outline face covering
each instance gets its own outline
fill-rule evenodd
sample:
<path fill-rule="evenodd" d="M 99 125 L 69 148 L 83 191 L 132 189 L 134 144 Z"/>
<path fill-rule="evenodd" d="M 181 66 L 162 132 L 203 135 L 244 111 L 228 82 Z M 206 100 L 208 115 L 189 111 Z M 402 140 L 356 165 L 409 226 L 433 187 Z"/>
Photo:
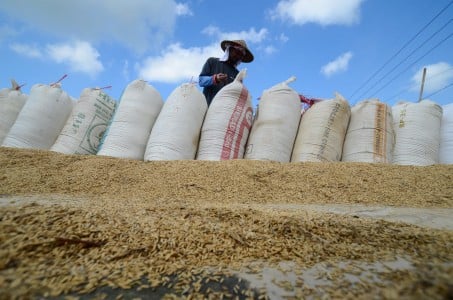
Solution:
<path fill-rule="evenodd" d="M 218 60 L 226 62 L 228 60 L 229 56 L 229 51 L 230 45 L 227 45 L 224 53 L 223 57 Z M 236 67 L 243 61 L 239 60 L 235 63 L 234 67 Z"/>

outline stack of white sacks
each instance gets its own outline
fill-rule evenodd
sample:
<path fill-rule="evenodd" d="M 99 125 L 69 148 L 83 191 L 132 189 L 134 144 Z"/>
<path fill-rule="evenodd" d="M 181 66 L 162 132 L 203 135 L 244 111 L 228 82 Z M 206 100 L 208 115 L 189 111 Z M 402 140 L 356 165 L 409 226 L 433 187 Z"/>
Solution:
<path fill-rule="evenodd" d="M 98 155 L 110 156 L 112 157 L 143 160 L 149 135 L 156 119 L 163 105 L 162 97 L 156 89 L 143 80 L 135 80 L 126 87 L 122 95 L 115 113 L 99 147 Z"/>
<path fill-rule="evenodd" d="M 442 108 L 435 103 L 429 100 L 424 100 L 418 103 L 401 102 L 393 106 L 392 111 L 394 119 L 393 127 L 395 131 L 396 141 L 394 151 L 393 163 L 404 165 L 430 165 L 439 163 L 440 132 L 441 128 L 442 112 Z"/>
<path fill-rule="evenodd" d="M 284 162 L 290 161 L 295 138 L 297 133 L 301 117 L 301 108 L 299 94 L 288 85 L 295 80 L 295 77 L 291 77 L 285 82 L 278 84 L 263 92 L 257 110 L 248 142 L 244 159 L 265 160 Z"/>
<path fill-rule="evenodd" d="M 351 111 L 348 103 L 341 95 L 337 93 L 334 99 L 317 102 L 303 114 L 301 120 L 292 155 L 291 162 L 301 162 L 310 161 L 314 162 L 329 161 L 340 161 L 342 155 L 344 139 L 346 134 L 350 117 Z"/>
<path fill-rule="evenodd" d="M 439 163 L 444 164 L 453 164 L 453 103 L 451 103 L 446 105 L 442 106 L 442 112 L 443 110 L 442 116 L 440 137 L 439 154 Z"/>
<path fill-rule="evenodd" d="M 87 88 L 82 91 L 79 99 L 74 106 L 71 113 L 57 139 L 50 149 L 53 151 L 68 154 L 96 154 L 101 140 L 112 117 L 116 106 L 116 101 L 109 96 L 102 90 L 98 88 Z"/>
<path fill-rule="evenodd" d="M 392 163 L 392 158 L 393 150 L 395 143 L 395 136 L 393 126 L 392 109 L 386 104 L 381 102 L 377 99 L 371 99 L 360 102 L 351 108 L 351 115 L 343 147 L 342 161 L 360 162 Z"/>
<path fill-rule="evenodd" d="M 12 88 L 5 88 L 0 90 L 0 143 L 1 145 L 9 131 L 15 122 L 19 113 L 27 100 L 28 96 L 20 91 L 20 86 L 15 82 L 17 81 L 12 80 Z"/>
<path fill-rule="evenodd" d="M 20 111 L 14 123 L 3 140 L 2 146 L 11 147 L 49 150 L 61 132 L 73 108 L 74 102 L 68 94 L 62 90 L 60 83 L 50 85 L 42 84 L 36 84 L 32 87 L 27 100 Z"/>
<path fill-rule="evenodd" d="M 63 90 L 60 84 L 38 84 L 33 86 L 28 96 L 22 93 L 19 86 L 14 81 L 11 88 L 0 90 L 0 144 L 5 147 L 44 149 L 67 154 L 99 155 L 147 161 L 162 160 L 222 160 L 239 159 L 275 161 L 283 163 L 294 162 L 358 162 L 424 166 L 436 164 L 453 164 L 453 103 L 442 107 L 429 100 L 423 100 L 417 103 L 401 102 L 391 107 L 377 99 L 367 99 L 352 106 L 337 92 L 334 98 L 318 101 L 305 111 L 301 104 L 299 94 L 289 86 L 295 79 L 294 76 L 263 91 L 255 115 L 252 108 L 251 96 L 244 82 L 246 70 L 241 70 L 233 82 L 223 88 L 214 98 L 208 109 L 203 95 L 195 83 L 184 83 L 177 87 L 165 101 L 154 87 L 142 80 L 134 80 L 124 90 L 118 102 L 99 88 L 85 88 L 76 102 Z"/>
<path fill-rule="evenodd" d="M 194 83 L 185 83 L 176 88 L 170 95 L 165 102 L 153 127 L 147 143 L 144 159 L 147 161 L 152 160 L 193 160 L 196 156 L 201 129 L 207 109 L 207 103 L 203 94 L 199 91 Z"/>
<path fill-rule="evenodd" d="M 251 96 L 243 83 L 244 78 L 246 74 L 246 70 L 241 70 L 233 82 L 227 85 L 219 91 L 213 99 L 207 112 L 202 127 L 196 160 L 221 160 L 238 159 L 243 158 L 246 144 L 252 124 L 253 116 L 253 112 L 251 104 Z"/>

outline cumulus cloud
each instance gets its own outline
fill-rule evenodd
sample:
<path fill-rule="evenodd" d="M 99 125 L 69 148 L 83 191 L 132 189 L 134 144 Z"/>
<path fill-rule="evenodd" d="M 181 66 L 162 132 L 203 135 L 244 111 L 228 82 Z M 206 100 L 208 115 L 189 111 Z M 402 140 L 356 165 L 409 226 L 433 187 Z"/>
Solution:
<path fill-rule="evenodd" d="M 278 38 L 281 42 L 286 43 L 289 39 L 288 35 L 287 37 L 283 32 Z"/>
<path fill-rule="evenodd" d="M 148 57 L 140 67 L 139 65 L 139 77 L 145 80 L 167 83 L 174 83 L 183 81 L 198 80 L 198 76 L 207 57 L 218 57 L 223 53 L 217 43 L 204 47 L 183 48 L 180 44 L 176 43 L 169 46 L 162 55 L 153 57 Z"/>
<path fill-rule="evenodd" d="M 39 48 L 35 45 L 31 45 L 16 43 L 10 45 L 10 49 L 11 49 L 15 52 L 21 55 L 32 58 L 42 58 L 43 54 Z"/>
<path fill-rule="evenodd" d="M 334 74 L 339 72 L 346 71 L 348 68 L 349 62 L 353 55 L 350 51 L 341 55 L 334 60 L 328 63 L 324 66 L 321 69 L 321 73 L 328 77 L 329 77 Z"/>
<path fill-rule="evenodd" d="M 93 77 L 95 77 L 98 73 L 102 72 L 104 68 L 102 64 L 98 59 L 100 55 L 96 49 L 91 46 L 88 42 L 80 41 L 76 41 L 71 43 L 59 44 L 48 45 L 46 48 L 47 53 L 51 59 L 58 63 L 62 63 L 68 65 L 72 71 L 86 73 Z"/>
<path fill-rule="evenodd" d="M 308 23 L 316 23 L 324 26 L 327 25 L 350 25 L 358 22 L 360 18 L 360 5 L 364 0 L 292 0 L 281 0 L 277 5 L 270 13 L 272 19 L 279 19 L 293 23 L 298 25 L 302 25 Z"/>
<path fill-rule="evenodd" d="M 271 46 L 267 46 L 265 47 L 264 48 L 264 53 L 268 55 L 270 55 L 276 52 L 278 50 L 275 47 Z"/>
<path fill-rule="evenodd" d="M 259 43 L 266 39 L 269 33 L 266 28 L 262 28 L 258 31 L 253 27 L 246 31 L 234 32 L 224 32 L 217 27 L 211 25 L 206 27 L 202 31 L 202 33 L 207 35 L 212 36 L 220 40 L 234 40 L 241 39 L 246 40 L 247 43 Z"/>
<path fill-rule="evenodd" d="M 211 25 L 210 25 L 206 27 L 202 30 L 202 33 L 207 35 L 210 36 L 216 36 L 221 35 L 221 31 L 218 27 Z"/>
<path fill-rule="evenodd" d="M 178 3 L 176 6 L 176 15 L 181 16 L 186 16 L 184 15 L 192 16 L 193 14 L 193 13 L 187 4 Z"/>
<path fill-rule="evenodd" d="M 100 55 L 96 49 L 89 43 L 84 41 L 73 41 L 73 42 L 54 44 L 49 44 L 45 47 L 41 48 L 35 45 L 22 44 L 18 43 L 11 44 L 9 47 L 15 52 L 26 57 L 45 60 L 49 60 L 69 66 L 70 70 L 76 72 L 85 73 L 93 77 L 94 77 L 104 70 L 103 65 L 99 59 Z"/>
<path fill-rule="evenodd" d="M 115 41 L 139 53 L 143 52 L 153 46 L 158 48 L 163 41 L 173 33 L 177 15 L 191 14 L 188 5 L 178 4 L 172 0 L 138 0 L 122 1 L 100 0 L 94 1 L 86 0 L 70 1 L 44 0 L 38 1 L 17 0 L 13 1 L 7 1 L 0 6 L 0 11 L 27 25 L 30 30 L 40 30 L 55 36 L 83 40 L 91 42 L 105 41 L 110 42 Z"/>
<path fill-rule="evenodd" d="M 145 80 L 166 83 L 176 83 L 184 81 L 197 80 L 202 67 L 208 57 L 220 57 L 224 54 L 220 47 L 220 41 L 227 39 L 229 40 L 242 39 L 246 40 L 248 46 L 253 52 L 253 48 L 251 45 L 260 43 L 265 39 L 268 33 L 267 29 L 261 29 L 257 31 L 255 28 L 238 32 L 221 32 L 216 26 L 208 26 L 201 32 L 215 38 L 215 42 L 204 47 L 196 47 L 184 48 L 180 43 L 175 43 L 168 46 L 160 55 L 147 57 L 142 63 L 137 65 L 139 77 Z M 269 48 L 269 52 L 276 50 Z"/>
<path fill-rule="evenodd" d="M 247 31 L 234 32 L 220 33 L 219 35 L 221 40 L 230 40 L 245 39 L 248 44 L 251 43 L 259 43 L 266 39 L 266 38 L 268 34 L 268 30 L 264 28 L 263 28 L 258 31 L 257 32 L 255 28 L 252 28 Z"/>
<path fill-rule="evenodd" d="M 411 80 L 412 84 L 411 91 L 420 91 L 421 83 L 423 74 L 423 70 L 426 66 L 426 72 L 424 88 L 424 92 L 429 93 L 435 92 L 452 83 L 453 79 L 453 66 L 445 62 L 439 62 L 439 63 L 428 65 L 423 67 L 414 74 Z"/>

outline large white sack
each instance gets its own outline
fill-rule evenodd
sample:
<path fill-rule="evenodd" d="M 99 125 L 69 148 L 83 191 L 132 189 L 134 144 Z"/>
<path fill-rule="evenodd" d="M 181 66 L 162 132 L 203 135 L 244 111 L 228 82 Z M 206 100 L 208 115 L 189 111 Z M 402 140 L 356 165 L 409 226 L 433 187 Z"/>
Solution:
<path fill-rule="evenodd" d="M 321 101 L 316 103 L 303 113 L 299 127 L 291 159 L 292 162 L 297 162 L 310 161 L 314 162 L 327 161 L 340 161 L 342 154 L 343 145 L 350 117 L 351 110 L 349 104 L 340 94 L 336 93 L 335 99 Z"/>
<path fill-rule="evenodd" d="M 48 150 L 54 143 L 64 126 L 73 108 L 73 104 L 69 95 L 61 89 L 61 85 L 57 83 L 52 85 L 36 84 L 32 87 L 28 99 L 19 114 L 14 124 L 5 138 L 2 146 L 21 148 L 28 148 Z"/>
<path fill-rule="evenodd" d="M 444 164 L 453 164 L 453 103 L 451 103 L 446 105 L 442 106 L 443 110 L 443 114 L 441 124 L 440 142 L 439 155 L 439 163 Z"/>
<path fill-rule="evenodd" d="M 282 162 L 290 162 L 291 155 L 301 116 L 301 111 L 302 107 L 298 93 L 287 85 L 296 79 L 292 77 L 286 81 L 276 85 L 264 91 L 260 99 L 257 111 L 247 143 L 246 151 L 244 157 L 245 159 L 264 160 L 268 160 Z"/>
<path fill-rule="evenodd" d="M 149 135 L 157 117 L 163 105 L 163 101 L 159 92 L 152 86 L 143 80 L 135 80 L 127 86 L 122 95 L 118 106 L 99 148 L 98 155 L 110 156 L 120 158 L 126 158 L 139 160 L 143 160 Z"/>
<path fill-rule="evenodd" d="M 342 161 L 357 162 L 380 163 L 391 163 L 393 150 L 395 141 L 395 137 L 393 127 L 392 108 L 386 104 L 381 102 L 377 99 L 370 99 L 358 103 L 351 108 L 351 116 L 343 147 Z"/>
<path fill-rule="evenodd" d="M 25 103 L 27 99 L 27 95 L 21 92 L 18 84 L 12 79 L 12 88 L 5 88 L 0 90 L 0 146 L 4 139 L 13 125 L 16 120 L 18 115 Z"/>
<path fill-rule="evenodd" d="M 430 165 L 438 163 L 439 159 L 440 130 L 442 114 L 442 108 L 434 102 L 429 100 L 423 100 L 417 103 L 401 102 L 392 107 L 392 111 L 394 122 L 395 135 L 396 139 L 393 160 L 393 164 L 404 165 L 414 165 L 421 166 Z"/>
<path fill-rule="evenodd" d="M 170 95 L 165 102 L 159 115 L 152 129 L 147 145 L 144 157 L 145 161 L 154 160 L 190 160 L 195 159 L 199 141 L 201 128 L 208 106 L 204 96 L 193 83 L 185 83 L 176 88 Z"/>
<path fill-rule="evenodd" d="M 50 150 L 66 154 L 96 154 L 101 140 L 107 127 L 113 115 L 116 105 L 116 101 L 100 89 L 88 88 L 84 88 L 71 113 L 64 127 Z"/>
<path fill-rule="evenodd" d="M 209 107 L 202 127 L 199 146 L 197 154 L 197 160 L 218 160 L 239 159 L 243 158 L 246 142 L 249 135 L 252 123 L 253 113 L 250 96 L 249 92 L 242 82 L 247 70 L 244 69 L 239 72 L 234 81 L 221 89 L 214 98 Z"/>

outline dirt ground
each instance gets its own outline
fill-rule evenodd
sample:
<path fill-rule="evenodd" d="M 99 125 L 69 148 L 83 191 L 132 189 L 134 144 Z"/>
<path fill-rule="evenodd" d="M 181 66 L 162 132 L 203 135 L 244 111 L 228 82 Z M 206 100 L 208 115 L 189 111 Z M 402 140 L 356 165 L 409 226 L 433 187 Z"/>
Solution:
<path fill-rule="evenodd" d="M 451 299 L 453 295 L 453 231 L 449 216 L 453 210 L 453 165 L 436 165 L 423 167 L 357 163 L 284 163 L 243 160 L 220 161 L 137 161 L 90 155 L 65 155 L 48 151 L 3 148 L 0 154 L 0 298 L 96 299 L 169 298 L 217 299 L 222 298 L 293 299 Z"/>

